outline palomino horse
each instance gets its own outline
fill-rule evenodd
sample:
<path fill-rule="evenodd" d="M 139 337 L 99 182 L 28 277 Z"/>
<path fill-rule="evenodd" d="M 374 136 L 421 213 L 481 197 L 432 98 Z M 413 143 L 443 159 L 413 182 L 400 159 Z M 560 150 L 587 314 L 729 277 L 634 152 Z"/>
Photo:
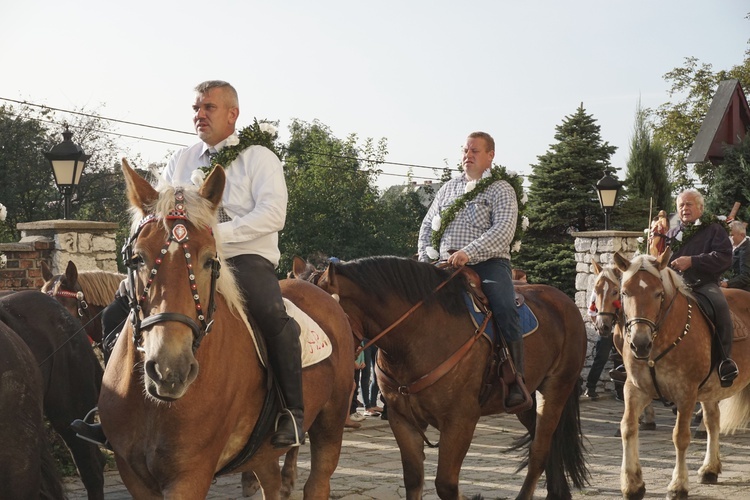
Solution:
<path fill-rule="evenodd" d="M 126 255 L 138 307 L 119 338 L 106 369 L 99 407 L 101 422 L 117 459 L 119 471 L 127 488 L 135 498 L 205 498 L 216 473 L 254 471 L 267 498 L 278 499 L 282 480 L 277 458 L 289 449 L 273 449 L 270 438 L 275 410 L 267 411 L 264 401 L 275 401 L 275 391 L 268 388 L 268 374 L 261 364 L 230 269 L 218 270 L 220 243 L 215 240 L 216 216 L 226 180 L 223 168 L 215 168 L 198 192 L 191 188 L 155 190 L 122 161 L 129 198 L 137 218 Z M 307 313 L 326 331 L 333 349 L 330 357 L 303 369 L 305 408 L 304 428 L 309 432 L 311 451 L 311 471 L 304 489 L 305 498 L 329 498 L 330 478 L 338 462 L 354 369 L 353 340 L 346 316 L 335 300 L 314 285 L 298 280 L 281 281 L 282 294 Z M 250 451 L 245 461 L 243 448 Z"/>
<path fill-rule="evenodd" d="M 85 413 L 97 403 L 102 377 L 102 368 L 79 321 L 70 315 L 64 307 L 52 298 L 37 291 L 21 291 L 0 298 L 0 322 L 14 330 L 28 346 L 42 375 L 43 405 L 44 413 L 52 426 L 65 442 L 73 457 L 90 499 L 104 499 L 104 485 L 103 470 L 106 459 L 97 446 L 77 438 L 70 426 L 71 421 Z"/>
<path fill-rule="evenodd" d="M 69 261 L 64 274 L 55 275 L 43 260 L 41 267 L 45 283 L 40 290 L 53 297 L 66 307 L 73 316 L 79 318 L 92 341 L 100 345 L 102 341 L 102 325 L 100 316 L 103 309 L 113 301 L 116 292 L 125 275 L 117 273 L 98 270 L 86 271 L 79 271 L 73 262 Z"/>
<path fill-rule="evenodd" d="M 623 317 L 621 311 L 621 299 L 620 286 L 621 272 L 616 267 L 608 267 L 602 268 L 596 261 L 592 261 L 592 266 L 596 275 L 593 288 L 596 311 L 593 322 L 597 332 L 601 337 L 614 336 L 614 343 L 618 346 L 622 344 L 622 331 L 624 327 Z M 650 403 L 645 409 L 640 419 L 640 430 L 652 430 L 656 428 L 654 407 Z M 620 436 L 619 428 L 615 436 Z"/>
<path fill-rule="evenodd" d="M 388 333 L 375 341 L 379 348 L 378 365 L 380 386 L 388 407 L 388 420 L 400 449 L 407 498 L 417 500 L 423 495 L 425 430 L 430 424 L 441 432 L 435 485 L 438 496 L 443 499 L 462 499 L 458 486 L 461 467 L 480 416 L 504 412 L 504 397 L 497 385 L 490 389 L 485 403 L 480 405 L 485 369 L 492 354 L 490 343 L 481 339 L 481 332 L 472 321 L 463 298 L 464 285 L 460 279 L 450 279 L 451 273 L 432 265 L 395 257 L 372 257 L 341 263 L 331 263 L 317 281 L 318 286 L 338 297 L 356 332 L 372 340 L 388 328 Z M 545 471 L 549 498 L 571 498 L 567 476 L 578 489 L 585 483 L 588 473 L 583 454 L 578 401 L 579 378 L 586 354 L 586 333 L 581 314 L 571 299 L 557 289 L 543 285 L 528 285 L 517 288 L 540 322 L 537 331 L 525 337 L 526 367 L 525 377 L 527 388 L 540 394 L 544 402 L 517 415 L 528 431 L 530 443 L 527 474 L 518 499 L 531 499 L 541 475 Z"/>
<path fill-rule="evenodd" d="M 0 422 L 0 484 L 2 484 L 3 498 L 22 499 L 55 499 L 64 498 L 64 493 L 60 477 L 46 438 L 43 416 L 43 398 L 44 390 L 41 373 L 36 360 L 23 340 L 10 328 L 0 321 Z"/>
<path fill-rule="evenodd" d="M 622 303 L 625 320 L 624 341 L 621 350 L 628 375 L 624 388 L 625 408 L 621 424 L 623 451 L 621 487 L 624 498 L 642 499 L 646 490 L 638 454 L 638 434 L 637 417 L 652 399 L 661 398 L 676 403 L 677 415 L 673 436 L 676 457 L 672 480 L 668 486 L 668 498 L 686 498 L 688 493 L 687 449 L 690 442 L 690 421 L 696 402 L 701 402 L 707 435 L 707 446 L 704 461 L 698 472 L 700 483 L 716 483 L 721 470 L 719 447 L 720 416 L 719 401 L 731 398 L 726 403 L 743 411 L 737 413 L 747 419 L 750 406 L 750 341 L 735 339 L 732 356 L 739 366 L 739 375 L 731 387 L 721 388 L 712 354 L 712 336 L 710 326 L 681 277 L 667 265 L 672 252 L 668 250 L 657 258 L 641 254 L 630 261 L 616 252 L 614 261 L 622 273 Z M 746 336 L 750 321 L 750 293 L 741 290 L 726 289 L 725 294 L 731 309 L 736 332 Z M 734 421 L 735 428 L 743 422 Z"/>

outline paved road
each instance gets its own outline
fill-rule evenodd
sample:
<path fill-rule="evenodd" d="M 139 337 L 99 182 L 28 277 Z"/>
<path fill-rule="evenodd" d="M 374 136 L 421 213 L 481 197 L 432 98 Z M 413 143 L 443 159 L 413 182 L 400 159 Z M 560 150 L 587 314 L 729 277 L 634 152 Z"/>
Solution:
<path fill-rule="evenodd" d="M 400 460 L 396 445 L 386 421 L 369 417 L 358 430 L 346 429 L 340 463 L 332 479 L 332 498 L 348 500 L 380 499 L 385 500 L 404 498 Z M 505 452 L 514 439 L 524 433 L 515 417 L 504 415 L 484 418 L 478 424 L 472 444 L 461 471 L 462 494 L 469 496 L 480 494 L 489 499 L 515 498 L 522 484 L 524 471 L 519 474 L 513 473 L 520 460 L 519 454 Z M 588 459 L 592 478 L 589 486 L 572 494 L 575 499 L 610 499 L 621 498 L 619 490 L 619 471 L 621 460 L 621 440 L 615 436 L 623 408 L 622 403 L 610 397 L 603 397 L 597 401 L 581 400 L 582 424 L 587 441 Z M 717 485 L 702 485 L 697 483 L 697 471 L 702 462 L 706 440 L 694 440 L 688 451 L 688 465 L 690 472 L 690 498 L 695 499 L 716 499 L 733 500 L 750 499 L 750 428 L 731 436 L 723 436 L 721 447 L 723 470 Z M 674 464 L 674 454 L 671 435 L 674 418 L 671 409 L 656 407 L 657 430 L 641 433 L 641 458 L 647 490 L 645 498 L 664 498 Z M 239 475 L 222 478 L 211 488 L 208 499 L 230 499 L 241 498 Z M 115 470 L 107 473 L 105 497 L 109 500 L 131 499 Z M 433 483 L 436 466 L 437 450 L 426 449 L 426 486 L 424 498 L 430 500 L 437 499 Z M 304 447 L 300 454 L 298 483 L 293 498 L 302 499 L 302 486 L 309 470 L 309 447 Z M 66 487 L 70 499 L 87 498 L 80 482 L 71 480 Z M 546 497 L 543 477 L 535 498 Z M 437 432 L 431 429 L 430 437 L 438 438 Z M 253 498 L 262 498 L 258 492 Z"/>

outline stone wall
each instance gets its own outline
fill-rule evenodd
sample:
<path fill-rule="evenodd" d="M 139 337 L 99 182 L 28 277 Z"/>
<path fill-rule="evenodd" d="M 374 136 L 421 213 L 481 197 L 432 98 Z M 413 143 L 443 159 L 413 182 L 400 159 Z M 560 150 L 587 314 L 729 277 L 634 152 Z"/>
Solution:
<path fill-rule="evenodd" d="M 599 337 L 588 314 L 589 301 L 593 288 L 595 276 L 591 263 L 594 260 L 604 267 L 613 264 L 613 257 L 615 252 L 619 252 L 629 258 L 633 256 L 638 247 L 638 238 L 643 236 L 643 232 L 619 231 L 591 231 L 571 233 L 575 239 L 576 281 L 576 290 L 575 301 L 586 324 L 588 339 L 588 347 L 586 363 L 581 377 L 585 380 L 593 360 L 593 350 Z M 604 385 L 605 390 L 612 390 L 613 386 L 608 375 L 610 364 L 603 370 L 600 380 Z"/>
<path fill-rule="evenodd" d="M 69 261 L 73 261 L 79 270 L 98 270 L 117 272 L 115 235 L 118 227 L 116 223 L 69 220 L 53 220 L 17 224 L 22 236 L 20 242 L 0 244 L 0 250 L 7 258 L 6 268 L 0 269 L 0 290 L 38 289 L 44 282 L 41 276 L 41 261 L 45 261 L 55 274 L 64 273 Z"/>

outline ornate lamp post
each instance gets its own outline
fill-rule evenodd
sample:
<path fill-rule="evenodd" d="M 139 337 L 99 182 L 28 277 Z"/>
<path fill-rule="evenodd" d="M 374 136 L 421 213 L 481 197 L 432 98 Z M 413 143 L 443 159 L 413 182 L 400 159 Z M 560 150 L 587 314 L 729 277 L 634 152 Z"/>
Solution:
<path fill-rule="evenodd" d="M 80 180 L 83 169 L 90 156 L 85 154 L 81 147 L 71 141 L 72 135 L 66 123 L 63 135 L 64 139 L 63 142 L 55 146 L 48 152 L 44 153 L 51 165 L 55 182 L 64 199 L 64 219 L 70 219 L 71 209 L 71 198 Z"/>
<path fill-rule="evenodd" d="M 596 187 L 600 204 L 604 212 L 605 218 L 605 230 L 609 230 L 611 212 L 616 203 L 617 197 L 622 184 L 611 176 L 605 171 L 604 177 L 597 182 Z"/>

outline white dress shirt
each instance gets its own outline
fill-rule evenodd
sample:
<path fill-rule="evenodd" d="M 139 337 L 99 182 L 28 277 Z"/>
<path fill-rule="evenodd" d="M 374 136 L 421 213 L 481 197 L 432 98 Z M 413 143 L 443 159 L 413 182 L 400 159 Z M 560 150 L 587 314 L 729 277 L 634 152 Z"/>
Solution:
<path fill-rule="evenodd" d="M 251 146 L 243 151 L 226 169 L 227 179 L 222 199 L 224 209 L 231 220 L 218 225 L 219 239 L 222 243 L 222 253 L 225 259 L 244 254 L 257 254 L 269 260 L 274 266 L 278 265 L 280 254 L 278 246 L 278 232 L 284 228 L 288 195 L 281 162 L 273 152 L 262 146 Z M 165 180 L 172 185 L 192 185 L 191 175 L 198 167 L 210 165 L 208 147 L 203 141 L 191 146 L 177 151 L 170 159 L 162 174 Z M 227 142 L 238 143 L 234 134 L 214 147 L 219 152 Z"/>

